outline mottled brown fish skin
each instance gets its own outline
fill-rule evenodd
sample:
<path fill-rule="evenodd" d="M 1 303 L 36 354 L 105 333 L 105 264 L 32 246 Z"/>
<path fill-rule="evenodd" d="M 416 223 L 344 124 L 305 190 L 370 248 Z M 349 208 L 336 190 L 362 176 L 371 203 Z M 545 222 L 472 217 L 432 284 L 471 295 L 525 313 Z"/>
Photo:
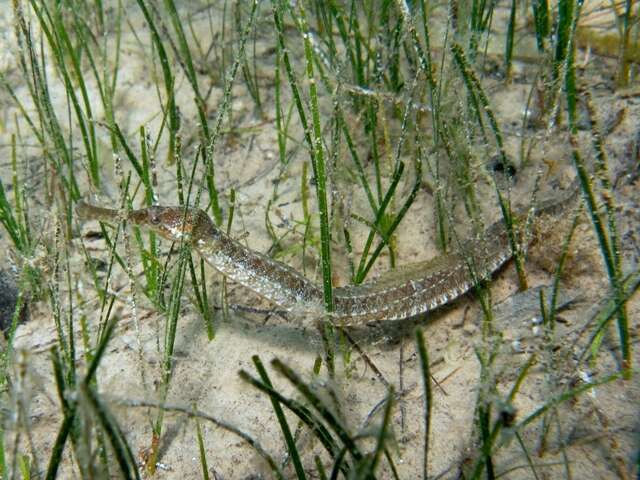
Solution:
<path fill-rule="evenodd" d="M 334 322 L 344 325 L 364 324 L 372 321 L 404 319 L 431 311 L 458 298 L 470 290 L 478 281 L 488 279 L 513 256 L 507 229 L 502 219 L 487 228 L 482 235 L 462 241 L 457 250 L 433 260 L 407 266 L 367 283 L 333 289 L 335 310 L 330 314 Z M 231 280 L 248 288 L 286 311 L 299 314 L 320 316 L 324 314 L 322 288 L 288 265 L 246 247 L 217 228 L 203 210 L 189 208 L 156 206 L 129 212 L 126 217 L 129 222 L 151 230 L 172 241 L 185 241 L 195 248 L 206 262 Z M 543 215 L 559 215 L 571 208 L 579 196 L 579 190 L 575 184 L 567 193 L 541 202 L 533 219 L 533 229 Z M 76 210 L 80 217 L 109 221 L 119 219 L 118 211 L 80 202 Z M 529 211 L 514 213 L 516 223 L 522 223 Z"/>

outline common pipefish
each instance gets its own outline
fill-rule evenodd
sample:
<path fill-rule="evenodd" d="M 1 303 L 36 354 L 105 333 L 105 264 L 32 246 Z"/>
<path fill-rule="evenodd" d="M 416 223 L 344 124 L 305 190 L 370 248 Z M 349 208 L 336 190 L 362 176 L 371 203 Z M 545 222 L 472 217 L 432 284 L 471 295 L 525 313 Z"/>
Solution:
<path fill-rule="evenodd" d="M 372 321 L 404 319 L 431 311 L 458 298 L 470 290 L 479 280 L 488 279 L 513 256 L 506 224 L 501 220 L 491 225 L 480 235 L 461 241 L 457 249 L 433 260 L 411 264 L 394 270 L 367 283 L 334 288 L 334 312 L 330 315 L 334 322 L 344 325 L 364 324 Z M 320 316 L 324 313 L 322 288 L 288 265 L 244 246 L 217 228 L 206 213 L 200 209 L 162 206 L 153 207 L 130 211 L 125 215 L 128 222 L 152 231 L 169 240 L 187 242 L 211 266 L 229 279 L 251 290 L 287 312 Z M 544 215 L 557 216 L 569 210 L 579 197 L 577 183 L 565 193 L 541 202 L 534 211 L 533 229 Z M 120 218 L 117 210 L 95 206 L 81 201 L 76 210 L 80 218 L 115 222 Z M 523 222 L 530 209 L 514 212 L 515 224 Z"/>

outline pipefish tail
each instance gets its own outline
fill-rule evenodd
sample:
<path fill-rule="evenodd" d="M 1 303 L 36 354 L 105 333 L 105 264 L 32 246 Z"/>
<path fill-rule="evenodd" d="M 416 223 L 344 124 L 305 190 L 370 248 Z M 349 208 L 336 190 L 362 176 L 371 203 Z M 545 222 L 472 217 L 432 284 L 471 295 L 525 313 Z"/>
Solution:
<path fill-rule="evenodd" d="M 407 318 L 431 311 L 458 298 L 470 290 L 480 280 L 489 278 L 513 256 L 507 227 L 502 220 L 491 225 L 480 235 L 460 242 L 458 249 L 430 261 L 417 263 L 402 267 L 367 283 L 333 289 L 335 310 L 331 315 L 333 321 L 342 325 L 357 325 L 379 320 L 394 320 Z M 210 265 L 231 280 L 253 291 L 284 310 L 296 314 L 323 315 L 323 295 L 322 288 L 288 265 L 246 247 L 217 228 L 204 211 L 191 208 L 154 206 L 128 212 L 125 217 L 131 223 L 153 231 L 169 240 L 188 243 Z M 579 187 L 575 184 L 565 193 L 541 202 L 535 210 L 533 221 L 533 229 L 544 215 L 558 216 L 573 207 L 579 197 Z M 76 211 L 80 218 L 116 222 L 121 216 L 118 211 L 79 202 Z M 525 218 L 529 209 L 513 213 L 517 224 Z"/>

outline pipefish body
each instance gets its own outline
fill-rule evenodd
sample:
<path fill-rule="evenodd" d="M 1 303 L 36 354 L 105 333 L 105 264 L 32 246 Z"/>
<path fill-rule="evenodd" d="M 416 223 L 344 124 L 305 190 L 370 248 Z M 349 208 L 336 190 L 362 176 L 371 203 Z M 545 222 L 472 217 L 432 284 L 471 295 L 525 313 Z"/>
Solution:
<path fill-rule="evenodd" d="M 432 260 L 401 267 L 367 283 L 334 288 L 334 311 L 330 315 L 334 322 L 343 325 L 357 325 L 379 320 L 393 320 L 409 318 L 431 311 L 458 298 L 470 290 L 479 280 L 488 279 L 513 256 L 507 225 L 501 220 L 490 226 L 479 236 L 463 240 L 456 250 Z M 199 209 L 178 207 L 155 206 L 128 212 L 125 218 L 132 224 L 154 231 L 162 237 L 176 242 L 185 241 L 210 265 L 231 280 L 251 290 L 287 312 L 320 316 L 324 313 L 322 288 L 288 265 L 246 247 L 217 228 L 205 212 Z M 562 195 L 540 202 L 533 217 L 533 229 L 544 215 L 558 216 L 572 208 L 578 196 L 579 189 L 576 182 Z M 76 210 L 80 218 L 106 221 L 118 221 L 119 211 L 80 202 Z M 516 223 L 525 220 L 528 210 L 513 213 Z"/>

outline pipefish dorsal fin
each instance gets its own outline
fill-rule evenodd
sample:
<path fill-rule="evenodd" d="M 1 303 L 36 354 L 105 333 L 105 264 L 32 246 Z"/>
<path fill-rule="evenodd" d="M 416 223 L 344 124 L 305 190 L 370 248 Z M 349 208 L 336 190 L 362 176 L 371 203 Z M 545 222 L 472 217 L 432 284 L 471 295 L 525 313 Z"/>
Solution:
<path fill-rule="evenodd" d="M 440 272 L 455 268 L 459 264 L 460 260 L 459 252 L 453 252 L 429 260 L 403 265 L 374 277 L 361 284 L 340 287 L 336 290 L 351 294 L 364 294 L 387 289 L 414 280 L 418 280 L 435 276 Z"/>
<path fill-rule="evenodd" d="M 451 252 L 426 261 L 409 264 L 382 274 L 362 284 L 338 288 L 337 294 L 344 293 L 348 295 L 365 295 L 386 290 L 405 283 L 420 282 L 426 286 L 433 281 L 439 281 L 447 276 L 454 282 L 466 275 L 471 282 L 475 278 L 486 278 L 511 257 L 511 247 L 508 237 L 508 229 L 502 217 L 479 234 L 461 241 Z M 552 215 L 557 216 L 568 210 L 579 197 L 579 183 L 576 178 L 570 187 L 559 194 L 542 199 L 534 208 L 536 219 L 542 215 Z M 521 208 L 511 213 L 516 221 L 525 219 L 531 208 Z M 457 270 L 459 275 L 446 275 Z M 452 283 L 451 288 L 457 288 Z M 467 273 L 462 272 L 466 269 Z"/>

